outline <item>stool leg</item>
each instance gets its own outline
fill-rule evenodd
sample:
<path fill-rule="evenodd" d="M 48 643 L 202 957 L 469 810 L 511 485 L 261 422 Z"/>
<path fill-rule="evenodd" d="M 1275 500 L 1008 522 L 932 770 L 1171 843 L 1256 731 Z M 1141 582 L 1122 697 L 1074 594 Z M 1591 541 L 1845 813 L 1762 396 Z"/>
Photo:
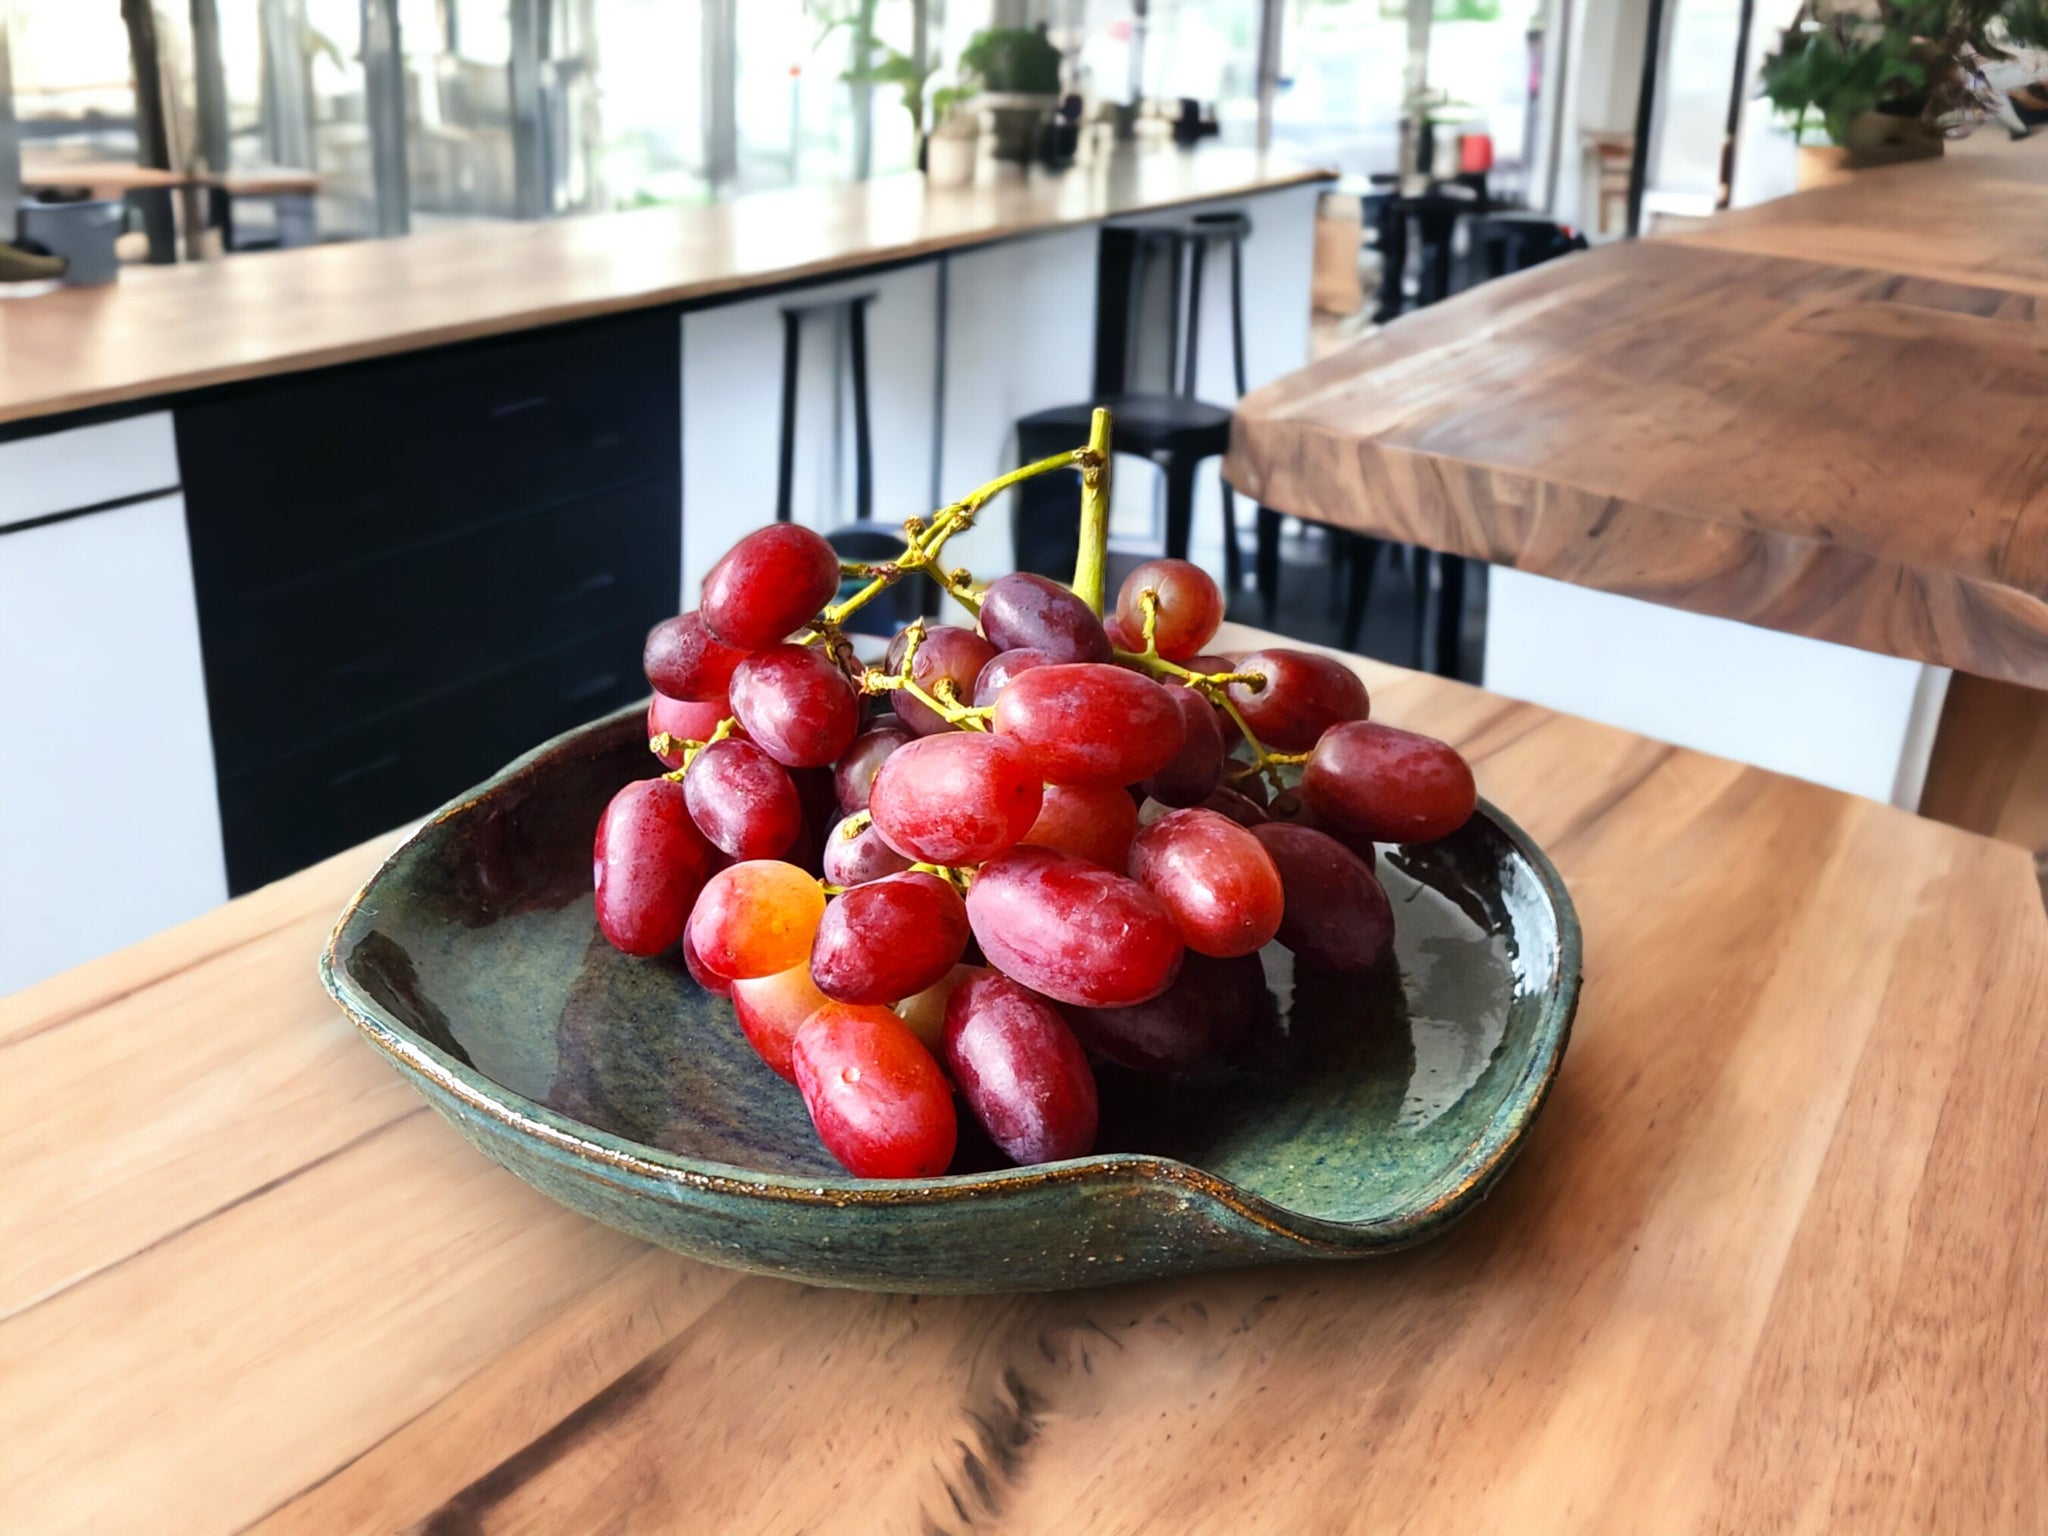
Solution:
<path fill-rule="evenodd" d="M 865 318 L 865 298 L 853 301 L 848 315 L 850 367 L 853 391 L 856 465 L 855 515 L 857 521 L 866 522 L 872 518 L 872 443 L 870 426 Z"/>
<path fill-rule="evenodd" d="M 1190 272 L 1182 394 L 1189 399 L 1196 398 L 1198 389 L 1198 356 L 1203 282 L 1207 242 L 1198 236 L 1191 241 Z"/>
<path fill-rule="evenodd" d="M 1255 581 L 1261 605 L 1262 621 L 1270 628 L 1276 618 L 1279 577 L 1279 555 L 1281 528 L 1281 514 L 1260 504 L 1256 514 L 1256 536 Z"/>
<path fill-rule="evenodd" d="M 1426 651 L 1430 630 L 1429 617 L 1436 563 L 1435 553 L 1417 546 L 1413 549 L 1415 601 L 1413 620 L 1413 667 L 1419 671 L 1429 670 L 1429 660 Z"/>
<path fill-rule="evenodd" d="M 1165 548 L 1168 558 L 1187 560 L 1191 535 L 1194 492 L 1194 466 L 1176 461 L 1166 467 L 1166 515 Z"/>
<path fill-rule="evenodd" d="M 1226 597 L 1239 591 L 1242 585 L 1241 553 L 1238 546 L 1234 510 L 1234 491 L 1230 484 L 1219 476 L 1223 526 L 1225 581 Z"/>
<path fill-rule="evenodd" d="M 1461 658 L 1462 618 L 1466 563 L 1462 557 L 1440 553 L 1435 558 L 1440 573 L 1436 626 L 1437 634 L 1435 671 L 1440 677 L 1453 678 L 1459 676 Z"/>
<path fill-rule="evenodd" d="M 1371 585 L 1382 547 L 1381 541 L 1364 535 L 1348 534 L 1346 538 L 1347 550 L 1347 591 L 1342 646 L 1347 650 L 1356 651 L 1367 609 Z"/>
<path fill-rule="evenodd" d="M 783 311 L 784 337 L 776 514 L 777 522 L 791 522 L 793 514 L 793 486 L 798 372 L 800 357 L 800 317 L 795 311 Z"/>
<path fill-rule="evenodd" d="M 1231 308 L 1235 392 L 1240 398 L 1247 393 L 1243 309 L 1243 272 L 1242 239 L 1233 239 L 1230 246 L 1231 264 Z"/>

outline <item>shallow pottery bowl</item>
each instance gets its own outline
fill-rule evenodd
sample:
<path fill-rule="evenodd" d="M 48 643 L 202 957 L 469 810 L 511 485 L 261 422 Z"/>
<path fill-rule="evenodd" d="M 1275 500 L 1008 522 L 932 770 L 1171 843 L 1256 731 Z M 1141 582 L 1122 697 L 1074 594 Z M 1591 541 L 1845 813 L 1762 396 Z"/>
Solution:
<path fill-rule="evenodd" d="M 1396 906 L 1399 966 L 1363 980 L 1297 976 L 1277 946 L 1265 956 L 1277 1014 L 1261 1023 L 1260 1067 L 1173 1082 L 1102 1071 L 1104 1150 L 1088 1158 L 1019 1170 L 964 1134 L 959 1173 L 923 1181 L 858 1181 L 844 1174 L 817 1142 L 797 1093 L 755 1058 L 726 1003 L 697 989 L 680 963 L 620 956 L 595 931 L 590 888 L 592 828 L 612 792 L 649 769 L 639 709 L 558 737 L 437 814 L 387 861 L 344 913 L 321 964 L 325 984 L 370 1040 L 478 1148 L 550 1196 L 631 1234 L 716 1263 L 828 1284 L 899 1290 L 986 1291 L 1075 1286 L 1265 1261 L 1341 1258 L 1412 1245 L 1442 1229 L 1486 1194 L 1525 1136 L 1559 1067 L 1578 993 L 1581 943 L 1569 899 L 1553 867 L 1518 828 L 1487 806 L 1456 836 L 1425 848 L 1382 850 L 1379 869 Z"/>

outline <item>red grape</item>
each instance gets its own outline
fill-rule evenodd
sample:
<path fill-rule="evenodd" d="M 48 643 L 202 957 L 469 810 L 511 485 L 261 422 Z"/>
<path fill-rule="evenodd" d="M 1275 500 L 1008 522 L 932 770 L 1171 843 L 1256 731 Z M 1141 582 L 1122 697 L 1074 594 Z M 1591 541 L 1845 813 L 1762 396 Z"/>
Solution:
<path fill-rule="evenodd" d="M 723 697 L 707 702 L 688 702 L 676 700 L 657 693 L 650 704 L 647 731 L 650 742 L 658 735 L 665 733 L 678 741 L 707 741 L 723 721 L 730 717 L 730 705 Z M 683 753 L 679 750 L 660 755 L 660 760 L 671 769 L 682 767 Z"/>
<path fill-rule="evenodd" d="M 798 1030 L 791 1055 L 795 1079 L 821 1140 L 842 1166 L 858 1177 L 915 1178 L 943 1174 L 955 1150 L 957 1127 L 950 1086 L 932 1056 L 897 1015 L 887 1009 L 834 1002 L 822 1007 Z"/>
<path fill-rule="evenodd" d="M 957 964 L 944 976 L 930 986 L 896 1004 L 895 1010 L 921 1042 L 937 1056 L 942 1055 L 946 1007 L 954 991 L 975 976 L 993 976 L 997 973 L 981 965 Z"/>
<path fill-rule="evenodd" d="M 1225 816 L 1241 826 L 1253 828 L 1273 819 L 1258 801 L 1233 788 L 1220 786 L 1201 803 L 1204 808 Z"/>
<path fill-rule="evenodd" d="M 853 887 L 910 869 L 912 861 L 889 846 L 869 820 L 849 837 L 847 828 L 853 817 L 849 815 L 827 834 L 822 847 L 821 869 L 823 878 L 831 884 L 843 887 Z"/>
<path fill-rule="evenodd" d="M 1159 898 L 1179 927 L 1185 944 L 1196 953 L 1225 958 L 1254 953 L 1274 937 L 1282 922 L 1283 896 L 1279 871 L 1252 832 L 1209 810 L 1176 809 L 1140 831 L 1131 849 L 1130 875 Z"/>
<path fill-rule="evenodd" d="M 812 945 L 811 967 L 814 980 L 827 995 L 845 1003 L 892 1004 L 938 982 L 959 961 L 970 936 L 966 912 L 959 893 L 947 881 L 924 871 L 893 874 L 850 889 L 829 904 Z"/>
<path fill-rule="evenodd" d="M 679 940 L 696 899 L 717 863 L 717 854 L 689 817 L 683 786 L 662 777 L 629 783 L 617 792 L 602 814 L 594 837 L 593 870 L 596 918 L 608 941 L 625 953 L 647 957 L 665 951 Z"/>
<path fill-rule="evenodd" d="M 1112 652 L 1101 621 L 1085 601 L 1067 587 L 1040 575 L 1021 572 L 1000 577 L 981 593 L 980 619 L 982 631 L 997 651 L 1025 648 L 1040 651 L 1054 663 L 1107 662 Z"/>
<path fill-rule="evenodd" d="M 1126 790 L 1116 785 L 1073 786 L 1047 785 L 1038 817 L 1021 841 L 1026 845 L 1053 848 L 1121 873 L 1126 867 L 1133 838 L 1137 836 L 1139 824 L 1138 808 Z"/>
<path fill-rule="evenodd" d="M 1183 743 L 1175 757 L 1143 783 L 1150 797 L 1169 807 L 1199 806 L 1220 785 L 1226 757 L 1225 740 L 1215 707 L 1194 688 L 1166 684 L 1165 690 L 1181 715 L 1185 733 Z"/>
<path fill-rule="evenodd" d="M 911 733 L 894 722 L 871 728 L 859 735 L 839 761 L 835 770 L 834 784 L 837 807 L 844 813 L 866 809 L 873 780 L 883 761 L 898 748 L 913 738 Z"/>
<path fill-rule="evenodd" d="M 831 545 L 818 533 L 795 524 L 776 524 L 752 532 L 733 545 L 704 578 L 699 614 L 715 639 L 748 652 L 773 646 L 807 623 L 837 594 L 840 578 L 838 558 Z"/>
<path fill-rule="evenodd" d="M 996 734 L 1021 748 L 1026 760 L 1046 783 L 1131 785 L 1157 772 L 1180 752 L 1186 728 L 1179 708 L 1163 687 L 1133 671 L 1111 664 L 1055 664 L 1032 669 L 1013 678 L 996 703 L 993 724 Z"/>
<path fill-rule="evenodd" d="M 796 645 L 778 645 L 749 656 L 733 673 L 731 699 L 734 715 L 747 734 L 767 755 L 787 767 L 809 768 L 829 765 L 841 756 L 853 741 L 859 722 L 858 697 L 849 681 L 828 656 L 813 648 Z"/>
<path fill-rule="evenodd" d="M 1177 927 L 1163 905 L 1137 882 L 1064 852 L 1020 846 L 983 865 L 966 900 L 972 931 L 988 960 L 1011 978 L 1057 1000 L 1088 1007 L 1126 1006 L 1158 995 L 1176 975 L 1185 949 Z"/>
<path fill-rule="evenodd" d="M 705 965 L 696 951 L 686 925 L 682 945 L 684 961 L 689 974 L 699 987 L 706 992 L 721 997 L 731 997 L 734 984 L 731 980 L 719 976 Z"/>
<path fill-rule="evenodd" d="M 704 748 L 690 764 L 684 782 L 690 813 L 701 831 L 720 851 L 737 860 L 775 859 L 789 851 L 803 829 L 804 820 L 796 788 L 783 768 L 751 742 L 727 738 Z"/>
<path fill-rule="evenodd" d="M 1018 648 L 998 653 L 978 674 L 973 689 L 973 705 L 984 708 L 992 705 L 1010 680 L 1019 673 L 1048 663 L 1053 659 L 1041 651 L 1029 648 Z"/>
<path fill-rule="evenodd" d="M 1309 750 L 1328 727 L 1345 721 L 1364 720 L 1369 712 L 1369 698 L 1362 680 L 1343 663 L 1323 655 L 1291 649 L 1273 648 L 1247 654 L 1235 665 L 1239 672 L 1264 677 L 1263 686 L 1232 682 L 1227 693 L 1259 740 L 1270 749 L 1288 752 Z"/>
<path fill-rule="evenodd" d="M 816 985 L 807 962 L 765 976 L 731 982 L 730 994 L 742 1032 L 765 1064 L 786 1080 L 795 1081 L 790 1057 L 796 1032 L 811 1015 L 831 1001 Z"/>
<path fill-rule="evenodd" d="M 912 679 L 926 692 L 941 698 L 940 682 L 950 682 L 955 701 L 965 706 L 971 700 L 977 676 L 996 653 L 994 646 L 971 630 L 953 626 L 935 626 L 928 629 L 912 661 Z M 942 716 L 903 690 L 896 690 L 892 696 L 896 715 L 909 730 L 922 737 L 953 728 Z M 900 673 L 907 637 L 900 633 L 891 644 L 886 664 L 891 673 Z"/>
<path fill-rule="evenodd" d="M 736 980 L 770 975 L 806 960 L 826 902 L 815 880 L 791 864 L 768 860 L 738 863 L 716 873 L 705 885 L 689 918 L 689 933 L 702 963 L 716 974 Z"/>
<path fill-rule="evenodd" d="M 1422 844 L 1448 835 L 1464 825 L 1476 808 L 1476 788 L 1471 768 L 1454 748 L 1439 740 L 1376 723 L 1360 721 L 1334 726 L 1319 739 L 1305 767 L 1301 787 L 1303 801 L 1318 816 L 1350 832 L 1381 841 Z"/>
<path fill-rule="evenodd" d="M 1126 631 L 1113 611 L 1104 615 L 1103 622 L 1105 633 L 1115 649 L 1130 652 L 1143 652 L 1142 634 L 1133 634 Z"/>
<path fill-rule="evenodd" d="M 1116 603 L 1116 614 L 1121 630 L 1138 638 L 1138 648 L 1142 650 L 1144 622 L 1142 595 L 1148 588 L 1157 595 L 1157 615 L 1154 640 L 1158 655 L 1177 662 L 1196 655 L 1217 631 L 1224 618 L 1225 600 L 1215 581 L 1199 567 L 1184 560 L 1167 558 L 1148 561 L 1135 568 L 1121 585 Z"/>
<path fill-rule="evenodd" d="M 1093 1073 L 1071 1029 L 1051 1003 L 1007 977 L 986 972 L 967 980 L 952 993 L 945 1016 L 944 1055 L 947 1067 L 971 1109 L 998 1147 L 1018 1164 L 1033 1164 L 1083 1156 L 1093 1148 L 1099 1109 Z"/>
<path fill-rule="evenodd" d="M 1280 942 L 1311 964 L 1332 971 L 1361 971 L 1373 968 L 1392 952 L 1393 920 L 1390 902 L 1374 874 L 1355 854 L 1324 833 L 1275 821 L 1252 830 L 1252 835 L 1262 844 L 1278 869 L 1285 896 L 1284 909 L 1277 936 Z"/>
<path fill-rule="evenodd" d="M 874 824 L 888 845 L 910 858 L 939 865 L 976 864 L 1015 844 L 1031 827 L 1042 801 L 1042 782 L 1012 743 L 978 731 L 959 731 L 922 738 L 903 747 L 885 761 L 875 779 L 869 805 Z"/>
<path fill-rule="evenodd" d="M 1065 1007 L 1062 1012 L 1086 1048 L 1109 1061 L 1136 1071 L 1166 1074 L 1178 1072 L 1205 1058 L 1234 1047 L 1272 1007 L 1260 961 L 1254 954 L 1223 961 L 1189 952 L 1179 975 L 1162 994 L 1144 1002 L 1120 1008 Z"/>
<path fill-rule="evenodd" d="M 731 674 L 747 652 L 724 644 L 711 634 L 699 611 L 690 611 L 662 622 L 651 630 L 644 645 L 643 664 L 648 681 L 657 693 L 685 702 L 722 701 L 728 694 Z"/>

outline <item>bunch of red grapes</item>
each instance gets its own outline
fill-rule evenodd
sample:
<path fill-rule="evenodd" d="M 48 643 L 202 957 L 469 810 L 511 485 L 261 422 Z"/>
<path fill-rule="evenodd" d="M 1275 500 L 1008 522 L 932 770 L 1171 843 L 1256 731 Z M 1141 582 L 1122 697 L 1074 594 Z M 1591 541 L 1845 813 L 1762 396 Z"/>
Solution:
<path fill-rule="evenodd" d="M 955 1092 L 1006 1156 L 1028 1164 L 1087 1154 L 1098 1132 L 1094 1059 L 1170 1074 L 1234 1049 L 1266 992 L 1258 951 L 1275 939 L 1307 966 L 1334 973 L 1369 971 L 1392 952 L 1392 910 L 1374 872 L 1375 842 L 1424 843 L 1457 830 L 1476 806 L 1471 769 L 1449 745 L 1369 721 L 1365 686 L 1338 660 L 1292 648 L 1204 656 L 1225 615 L 1217 584 L 1187 561 L 1153 560 L 1131 573 L 1106 619 L 1071 589 L 1034 574 L 1007 575 L 978 592 L 945 583 L 979 612 L 977 628 L 913 625 L 894 638 L 883 666 L 862 666 L 834 620 L 843 567 L 823 537 L 791 524 L 749 533 L 707 575 L 699 608 L 657 626 L 646 643 L 650 745 L 673 771 L 623 787 L 598 823 L 594 855 L 597 921 L 619 950 L 650 957 L 678 946 L 699 985 L 732 1001 L 741 1029 L 765 1063 L 799 1089 L 825 1147 L 859 1177 L 921 1177 L 945 1172 L 956 1150 Z"/>

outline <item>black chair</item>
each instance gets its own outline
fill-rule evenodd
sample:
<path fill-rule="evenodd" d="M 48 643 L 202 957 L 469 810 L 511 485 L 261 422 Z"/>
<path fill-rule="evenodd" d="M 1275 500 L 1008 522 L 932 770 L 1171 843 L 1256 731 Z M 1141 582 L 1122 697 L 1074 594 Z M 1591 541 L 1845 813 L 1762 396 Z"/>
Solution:
<path fill-rule="evenodd" d="M 1113 411 L 1116 452 L 1150 460 L 1161 468 L 1166 482 L 1165 554 L 1179 559 L 1188 556 L 1196 472 L 1205 460 L 1222 457 L 1229 445 L 1231 410 L 1196 400 L 1202 293 L 1209 247 L 1224 244 L 1229 250 L 1234 381 L 1240 396 L 1246 389 L 1243 310 L 1243 243 L 1250 233 L 1250 220 L 1240 213 L 1200 215 L 1169 225 L 1144 226 L 1138 238 L 1163 244 L 1171 256 L 1173 335 L 1169 342 L 1167 375 L 1179 385 L 1172 394 L 1106 391 L 1093 400 L 1040 411 L 1017 421 L 1020 465 L 1086 442 L 1094 408 L 1105 405 Z M 1070 561 L 1079 526 L 1071 496 L 1041 480 L 1021 486 L 1014 520 L 1017 568 L 1057 576 Z M 1222 483 L 1226 587 L 1234 592 L 1242 583 L 1241 556 L 1237 546 L 1233 489 Z M 1124 310 L 1126 326 L 1135 324 L 1137 286 L 1143 263 L 1132 263 L 1131 291 Z M 1184 305 L 1181 278 L 1183 264 L 1188 272 Z"/>
<path fill-rule="evenodd" d="M 855 522 L 867 523 L 872 515 L 873 481 L 865 315 L 876 294 L 869 292 L 824 301 L 786 306 L 782 311 L 784 330 L 776 516 L 779 522 L 789 522 L 793 514 L 793 487 L 802 326 L 807 315 L 841 314 L 846 325 L 853 406 L 855 447 Z"/>

